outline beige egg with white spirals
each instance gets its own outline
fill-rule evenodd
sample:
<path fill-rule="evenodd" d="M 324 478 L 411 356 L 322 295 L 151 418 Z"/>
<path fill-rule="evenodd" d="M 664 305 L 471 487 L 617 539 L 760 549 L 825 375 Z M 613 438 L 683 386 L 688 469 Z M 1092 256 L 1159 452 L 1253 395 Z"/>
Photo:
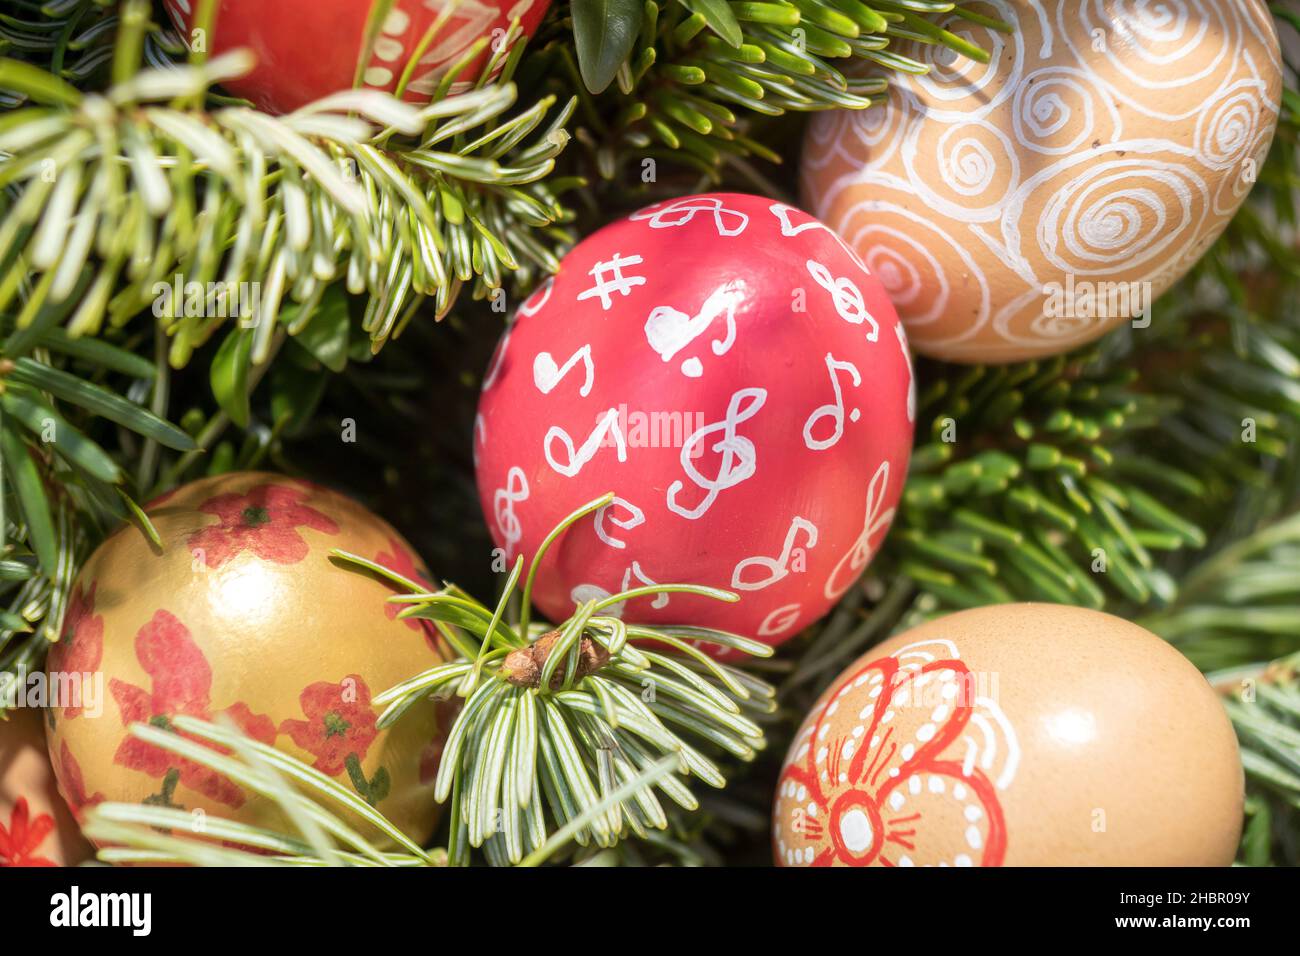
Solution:
<path fill-rule="evenodd" d="M 849 241 L 889 290 L 917 353 L 952 361 L 1001 363 L 1058 354 L 1092 341 L 1120 323 L 1150 319 L 1152 302 L 1188 271 L 1218 237 L 1247 195 L 1268 152 L 1277 123 L 1282 84 L 1277 30 L 1263 0 L 981 0 L 963 9 L 1015 25 L 1013 34 L 1001 33 L 951 14 L 940 25 L 991 52 L 987 66 L 933 45 L 902 43 L 892 49 L 931 67 L 927 76 L 898 76 L 888 99 L 866 111 L 821 113 L 812 121 L 800 168 L 805 206 Z"/>

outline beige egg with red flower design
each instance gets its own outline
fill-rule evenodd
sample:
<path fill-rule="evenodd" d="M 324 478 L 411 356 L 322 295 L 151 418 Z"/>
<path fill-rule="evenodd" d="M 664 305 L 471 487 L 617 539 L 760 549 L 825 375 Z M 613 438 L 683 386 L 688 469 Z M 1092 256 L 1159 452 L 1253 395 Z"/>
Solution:
<path fill-rule="evenodd" d="M 49 748 L 65 798 L 75 810 L 106 800 L 169 805 L 262 825 L 283 825 L 268 802 L 209 769 L 133 737 L 126 728 L 137 721 L 167 728 L 178 714 L 212 720 L 227 717 L 250 736 L 305 761 L 362 797 L 415 840 L 427 839 L 437 819 L 431 787 L 448 726 L 446 709 L 429 702 L 415 708 L 390 729 L 379 731 L 373 696 L 442 662 L 445 653 L 428 622 L 397 619 L 390 584 L 340 565 L 330 557 L 332 549 L 348 550 L 414 580 L 427 575 L 407 543 L 388 524 L 345 496 L 305 482 L 266 473 L 236 473 L 196 481 L 152 502 L 146 510 L 162 541 L 158 548 L 136 527 L 121 528 L 92 555 L 75 582 L 61 640 L 51 651 L 47 668 L 53 686 L 82 687 L 82 696 L 53 701 Z"/>
<path fill-rule="evenodd" d="M 0 867 L 73 866 L 89 858 L 92 850 L 82 836 L 73 816 L 59 795 L 53 770 L 47 755 L 43 724 L 44 710 L 17 706 L 0 714 Z"/>
<path fill-rule="evenodd" d="M 779 865 L 905 866 L 1223 866 L 1232 863 L 1241 833 L 1244 779 L 1235 736 L 1224 709 L 1204 677 L 1174 647 L 1136 624 L 1093 610 L 1044 604 L 1007 604 L 956 613 L 913 628 L 866 653 L 841 674 L 813 707 L 790 748 L 776 792 L 773 850 Z"/>

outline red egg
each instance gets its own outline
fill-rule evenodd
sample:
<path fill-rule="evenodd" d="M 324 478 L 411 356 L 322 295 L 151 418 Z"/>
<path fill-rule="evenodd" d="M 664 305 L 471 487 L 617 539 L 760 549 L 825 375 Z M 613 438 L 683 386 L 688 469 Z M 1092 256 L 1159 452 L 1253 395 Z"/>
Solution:
<path fill-rule="evenodd" d="M 486 373 L 474 438 L 480 501 L 494 537 L 509 561 L 532 555 L 546 534 L 573 509 L 610 491 L 616 499 L 563 534 L 544 560 L 533 596 L 546 615 L 559 621 L 582 600 L 652 583 L 700 583 L 737 591 L 737 604 L 678 594 L 633 599 L 620 609 L 628 621 L 688 624 L 724 629 L 778 644 L 823 615 L 854 583 L 881 545 L 904 484 L 913 432 L 914 402 L 910 361 L 903 329 L 880 284 L 837 236 L 803 211 L 756 196 L 712 193 L 653 205 L 594 233 L 565 257 L 559 272 L 520 306 Z"/>
<path fill-rule="evenodd" d="M 237 48 L 250 48 L 258 61 L 252 73 L 223 85 L 269 112 L 286 113 L 325 95 L 352 87 L 364 41 L 370 3 L 364 0 L 219 0 L 208 52 L 215 55 Z M 508 5 L 497 0 L 460 0 L 420 57 L 403 97 L 412 102 L 426 102 L 448 68 L 455 65 L 475 42 L 486 35 L 495 43 L 503 39 L 512 20 L 518 16 L 523 34 L 530 37 L 547 10 L 550 0 L 520 0 Z M 381 25 L 362 75 L 363 87 L 393 92 L 412 54 L 444 10 L 448 0 L 397 0 Z M 196 0 L 165 0 L 166 9 L 187 43 L 194 43 L 191 27 Z M 471 83 L 491 52 L 486 50 L 460 78 Z"/>

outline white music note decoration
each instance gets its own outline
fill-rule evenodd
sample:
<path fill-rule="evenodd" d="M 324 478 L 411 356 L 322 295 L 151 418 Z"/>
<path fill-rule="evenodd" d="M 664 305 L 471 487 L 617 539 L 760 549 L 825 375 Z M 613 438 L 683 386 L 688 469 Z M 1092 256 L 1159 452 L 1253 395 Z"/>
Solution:
<path fill-rule="evenodd" d="M 671 361 L 679 352 L 705 333 L 715 320 L 721 316 L 725 326 L 723 335 L 711 341 L 711 349 L 716 356 L 724 355 L 736 341 L 735 310 L 745 300 L 746 288 L 743 280 L 733 280 L 715 289 L 708 297 L 695 315 L 691 316 L 670 306 L 660 306 L 652 310 L 644 325 L 647 341 L 665 362 Z M 680 368 L 683 374 L 691 378 L 699 378 L 703 373 L 703 365 L 699 357 L 689 357 L 682 362 Z"/>
<path fill-rule="evenodd" d="M 514 556 L 514 548 L 522 538 L 522 529 L 520 521 L 515 512 L 515 505 L 529 499 L 529 488 L 524 470 L 516 465 L 507 471 L 506 486 L 494 492 L 493 501 L 494 519 L 504 541 L 507 560 Z"/>
<path fill-rule="evenodd" d="M 591 600 L 602 601 L 612 596 L 612 592 L 593 583 L 584 583 L 576 586 L 570 590 L 570 597 L 577 606 Z M 638 562 L 634 560 L 629 567 L 625 569 L 620 587 L 620 592 L 630 590 L 634 576 L 641 586 L 655 586 L 658 582 L 651 580 L 645 573 Z M 626 602 L 619 602 L 602 610 L 602 614 L 620 619 L 624 612 Z M 657 610 L 666 607 L 669 603 L 670 597 L 666 592 L 656 596 L 651 602 L 651 607 Z"/>
<path fill-rule="evenodd" d="M 594 298 L 599 298 L 603 311 L 608 311 L 613 305 L 612 295 L 629 296 L 633 288 L 646 284 L 646 276 L 633 274 L 625 275 L 623 269 L 644 263 L 640 255 L 623 256 L 616 251 L 609 260 L 597 262 L 587 273 L 594 279 L 594 285 L 575 296 L 578 301 Z"/>
<path fill-rule="evenodd" d="M 657 229 L 678 227 L 690 223 L 697 214 L 711 214 L 719 237 L 734 237 L 743 233 L 749 222 L 749 217 L 745 213 L 727 208 L 720 197 L 689 197 L 673 201 L 665 205 L 656 205 L 632 214 L 628 218 L 634 221 L 648 220 L 648 226 Z"/>
<path fill-rule="evenodd" d="M 487 431 L 484 416 L 480 413 L 476 413 L 473 425 L 473 432 L 471 444 L 471 451 L 473 463 L 476 469 L 479 465 L 480 451 L 480 447 L 486 445 L 487 439 Z"/>
<path fill-rule="evenodd" d="M 503 368 L 506 354 L 511 338 L 512 328 L 508 327 L 503 334 L 499 344 L 490 362 L 489 367 L 485 374 L 481 389 L 482 393 L 490 390 L 495 384 Z"/>
<path fill-rule="evenodd" d="M 806 262 L 806 268 L 815 281 L 831 295 L 832 301 L 838 315 L 851 324 L 857 325 L 866 324 L 869 330 L 866 336 L 868 341 L 877 342 L 879 334 L 879 325 L 867 310 L 864 296 L 860 289 L 849 277 L 835 277 L 826 266 L 809 258 Z"/>
<path fill-rule="evenodd" d="M 549 351 L 538 352 L 534 360 L 533 366 L 534 384 L 544 394 L 549 394 L 564 377 L 580 362 L 585 366 L 585 379 L 579 390 L 580 396 L 585 397 L 589 395 L 594 384 L 595 371 L 590 344 L 586 344 L 573 353 L 563 366 L 559 366 Z"/>
<path fill-rule="evenodd" d="M 574 586 L 570 592 L 570 598 L 577 607 L 591 600 L 602 601 L 611 596 L 611 592 L 595 584 L 585 583 Z M 602 614 L 616 618 L 621 618 L 623 611 L 623 606 L 621 602 L 603 610 Z"/>
<path fill-rule="evenodd" d="M 765 556 L 756 556 L 747 558 L 737 563 L 734 569 L 731 584 L 733 588 L 741 590 L 760 590 L 781 581 L 789 575 L 791 559 L 800 533 L 805 535 L 805 547 L 810 549 L 816 546 L 818 538 L 818 529 L 813 523 L 797 515 L 792 521 L 779 556 L 775 559 Z M 751 568 L 759 568 L 766 572 L 765 576 L 755 580 L 745 580 L 746 572 Z"/>
<path fill-rule="evenodd" d="M 895 323 L 895 331 L 899 346 L 905 359 L 908 379 L 908 387 L 906 413 L 909 422 L 914 422 L 917 410 L 917 393 L 913 366 L 905 330 L 903 325 L 901 321 Z"/>
<path fill-rule="evenodd" d="M 538 313 L 550 301 L 554 283 L 554 276 L 549 276 L 518 308 L 517 313 L 518 317 L 529 317 Z"/>
<path fill-rule="evenodd" d="M 834 402 L 817 408 L 806 421 L 803 430 L 805 445 L 811 450 L 818 451 L 830 448 L 839 442 L 844 432 L 846 416 L 843 391 L 838 373 L 847 372 L 852 380 L 854 387 L 861 387 L 862 377 L 857 367 L 853 363 L 834 359 L 831 353 L 826 353 L 825 360 L 835 398 Z M 814 431 L 819 422 L 829 417 L 834 425 L 831 435 L 824 439 L 814 438 Z M 861 418 L 861 410 L 855 407 L 848 414 L 849 421 L 856 423 Z"/>
<path fill-rule="evenodd" d="M 883 534 L 894 518 L 895 508 L 881 511 L 887 492 L 891 465 L 886 459 L 881 464 L 868 484 L 863 529 L 853 544 L 837 564 L 828 579 L 824 588 L 824 595 L 831 600 L 838 600 L 849 588 L 874 554 L 873 537 Z"/>
<path fill-rule="evenodd" d="M 796 226 L 791 219 L 791 213 L 796 212 L 806 215 L 802 211 L 781 203 L 774 203 L 769 208 L 780 224 L 782 237 L 794 237 L 808 231 L 822 230 L 834 239 L 839 246 L 865 274 L 870 274 L 870 270 L 854 248 L 847 243 L 839 234 L 818 220 L 811 218 L 807 221 Z"/>
<path fill-rule="evenodd" d="M 640 585 L 651 587 L 656 586 L 659 582 L 651 579 L 644 573 L 638 561 L 633 560 L 625 572 L 622 581 L 621 589 L 625 591 L 630 589 L 632 585 L 632 577 L 636 578 Z M 669 603 L 671 596 L 667 593 L 659 593 L 651 602 L 651 607 L 657 610 L 666 607 Z"/>
<path fill-rule="evenodd" d="M 625 531 L 643 525 L 646 519 L 643 510 L 625 499 L 615 496 L 609 504 L 598 509 L 593 516 L 594 527 L 597 537 L 608 546 L 618 549 L 626 548 L 626 542 L 611 535 L 605 528 L 605 521 Z M 611 511 L 618 507 L 629 513 L 627 518 L 619 518 Z"/>
<path fill-rule="evenodd" d="M 757 466 L 755 446 L 751 440 L 737 434 L 737 427 L 754 416 L 767 400 L 767 390 L 762 388 L 742 388 L 732 394 L 724 420 L 703 426 L 691 434 L 684 443 L 680 455 L 681 465 L 692 483 L 706 492 L 704 498 L 692 508 L 678 504 L 678 498 L 685 486 L 683 481 L 675 480 L 667 490 L 667 508 L 688 520 L 696 520 L 707 512 L 722 491 L 731 488 L 753 476 Z M 692 459 L 697 457 L 696 446 L 703 445 L 710 436 L 720 432 L 723 436 L 711 445 L 711 449 L 722 456 L 717 475 L 711 478 L 704 475 L 696 468 Z"/>
<path fill-rule="evenodd" d="M 580 448 L 576 448 L 572 438 L 561 426 L 551 426 L 544 439 L 544 456 L 554 471 L 566 477 L 575 477 L 595 455 L 608 435 L 612 437 L 619 462 L 627 461 L 627 442 L 620 425 L 618 408 L 610 408 L 600 419 Z M 552 445 L 557 441 L 563 446 L 567 454 L 567 461 L 561 463 L 552 452 Z"/>
<path fill-rule="evenodd" d="M 802 609 L 801 604 L 787 604 L 776 608 L 766 616 L 757 629 L 757 635 L 761 637 L 770 637 L 779 635 L 791 629 L 798 620 Z"/>

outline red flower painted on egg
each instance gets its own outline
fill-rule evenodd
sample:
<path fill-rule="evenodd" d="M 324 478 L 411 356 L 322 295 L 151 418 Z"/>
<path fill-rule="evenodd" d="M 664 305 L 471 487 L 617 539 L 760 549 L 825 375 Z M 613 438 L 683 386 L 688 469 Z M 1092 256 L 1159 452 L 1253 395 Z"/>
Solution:
<path fill-rule="evenodd" d="M 78 584 L 72 592 L 65 617 L 62 638 L 49 651 L 47 669 L 52 673 L 64 675 L 83 675 L 97 673 L 102 663 L 104 623 L 103 617 L 94 613 L 96 584 L 92 584 L 87 591 Z M 62 709 L 62 718 L 74 719 L 82 715 L 83 707 L 69 706 Z"/>
<path fill-rule="evenodd" d="M 187 629 L 175 616 L 161 609 L 137 633 L 135 641 L 137 661 L 152 679 L 149 691 L 115 678 L 109 684 L 120 711 L 123 726 L 140 722 L 171 730 L 172 718 L 182 715 L 211 720 L 210 694 L 213 675 L 211 667 Z M 215 801 L 237 809 L 245 802 L 242 790 L 221 774 L 128 734 L 122 741 L 113 759 L 116 764 L 162 779 L 175 770 L 181 784 Z M 275 726 L 267 716 L 252 713 L 246 704 L 237 703 L 223 712 L 247 735 L 268 745 L 275 741 Z"/>
<path fill-rule="evenodd" d="M 434 737 L 421 752 L 419 767 L 419 782 L 423 785 L 430 785 L 435 781 L 448 734 L 462 706 L 462 701 L 457 698 L 450 699 L 445 698 L 434 701 L 436 732 Z"/>
<path fill-rule="evenodd" d="M 364 761 L 368 751 L 378 734 L 376 716 L 370 704 L 370 692 L 364 680 L 355 674 L 337 683 L 317 682 L 304 689 L 299 698 L 306 720 L 284 720 L 278 731 L 290 737 L 296 745 L 312 754 L 316 759 L 313 767 L 326 775 L 336 776 L 344 771 L 349 757 L 355 757 L 358 764 Z"/>
<path fill-rule="evenodd" d="M 1013 777 L 1019 757 L 1015 736 L 994 703 L 974 689 L 974 676 L 946 642 L 908 647 L 850 672 L 809 719 L 795 742 L 778 786 L 773 845 L 778 864 L 825 866 L 1002 865 L 1008 836 L 998 793 Z"/>
<path fill-rule="evenodd" d="M 428 585 L 432 584 L 426 573 L 419 568 L 412 553 L 397 540 L 390 537 L 388 541 L 389 550 L 381 551 L 373 557 L 374 562 L 410 580 Z M 433 622 L 427 619 L 411 617 L 403 620 L 407 627 L 422 633 L 430 650 L 440 654 L 437 631 Z M 384 607 L 386 616 L 391 620 L 395 619 L 402 609 L 399 605 L 386 601 Z"/>
<path fill-rule="evenodd" d="M 64 740 L 60 747 L 58 759 L 53 765 L 56 781 L 60 792 L 77 822 L 81 822 L 84 809 L 104 802 L 106 798 L 100 791 L 92 795 L 87 795 L 81 768 Z"/>
<path fill-rule="evenodd" d="M 19 797 L 13 808 L 9 825 L 0 824 L 0 867 L 40 867 L 47 868 L 59 866 L 54 861 L 37 855 L 41 846 L 55 828 L 55 822 L 49 814 L 30 815 L 28 803 L 25 797 Z"/>
<path fill-rule="evenodd" d="M 199 511 L 218 517 L 219 523 L 202 529 L 189 537 L 188 544 L 192 553 L 201 554 L 207 567 L 216 569 L 244 551 L 250 551 L 262 560 L 284 565 L 296 564 L 307 556 L 310 548 L 297 529 L 304 527 L 332 536 L 339 533 L 339 525 L 324 514 L 303 504 L 307 497 L 307 492 L 287 486 L 269 483 L 254 487 L 244 494 L 232 493 L 217 495 L 200 506 Z"/>

